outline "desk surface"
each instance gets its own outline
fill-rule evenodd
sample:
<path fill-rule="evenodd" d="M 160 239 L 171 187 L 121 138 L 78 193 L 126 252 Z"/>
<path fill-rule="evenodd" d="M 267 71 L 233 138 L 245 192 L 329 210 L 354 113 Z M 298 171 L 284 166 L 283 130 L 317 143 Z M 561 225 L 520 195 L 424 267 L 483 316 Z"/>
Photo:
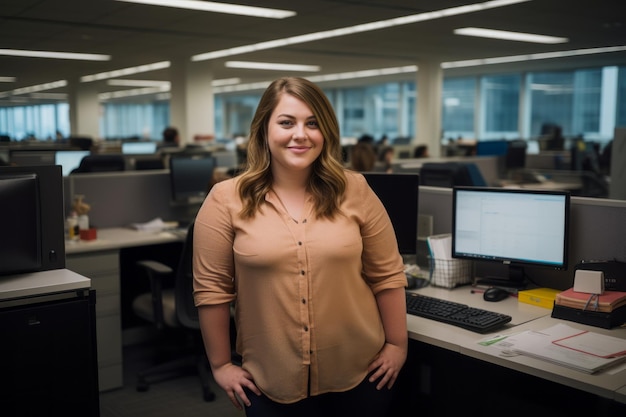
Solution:
<path fill-rule="evenodd" d="M 626 403 L 626 364 L 618 365 L 601 372 L 591 375 L 527 356 L 502 356 L 497 348 L 489 346 L 482 346 L 478 342 L 490 336 L 484 335 L 419 317 L 408 315 L 407 324 L 410 338 L 437 346 L 511 369 L 595 394 L 602 397 Z M 424 294 L 510 315 L 513 317 L 511 324 L 496 333 L 506 335 L 514 334 L 527 330 L 541 330 L 565 321 L 551 318 L 551 310 L 518 302 L 514 296 L 500 302 L 485 302 L 479 293 L 471 294 L 471 287 L 465 286 L 450 290 L 441 288 L 427 287 L 415 291 Z M 618 328 L 609 330 L 567 321 L 565 323 L 572 327 L 626 339 L 626 328 Z"/>
<path fill-rule="evenodd" d="M 67 255 L 97 251 L 114 250 L 126 247 L 133 247 L 173 242 L 182 240 L 181 235 L 164 231 L 139 231 L 128 227 L 120 227 L 116 228 L 97 229 L 97 239 L 92 241 L 81 240 L 76 242 L 72 241 L 66 241 L 65 251 Z"/>
<path fill-rule="evenodd" d="M 64 292 L 81 289 L 90 288 L 92 280 L 67 269 L 56 269 L 51 270 L 0 277 L 0 300 L 7 300 L 11 299 L 35 296 L 45 294 Z"/>

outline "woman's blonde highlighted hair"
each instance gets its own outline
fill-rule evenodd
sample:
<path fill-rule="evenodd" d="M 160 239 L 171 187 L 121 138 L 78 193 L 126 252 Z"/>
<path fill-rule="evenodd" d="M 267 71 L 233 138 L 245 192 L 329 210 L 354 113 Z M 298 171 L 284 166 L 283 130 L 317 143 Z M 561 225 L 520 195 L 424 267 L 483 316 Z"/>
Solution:
<path fill-rule="evenodd" d="M 288 94 L 306 103 L 314 114 L 324 139 L 322 151 L 317 160 L 313 163 L 307 191 L 313 196 L 316 217 L 332 218 L 337 214 L 345 193 L 346 183 L 344 168 L 341 162 L 341 151 L 339 127 L 333 108 L 323 91 L 315 84 L 303 78 L 295 77 L 284 77 L 273 81 L 263 94 L 252 121 L 247 149 L 247 158 L 245 171 L 239 176 L 238 191 L 244 206 L 240 214 L 244 218 L 252 218 L 259 211 L 272 184 L 271 159 L 267 138 L 268 126 L 271 115 L 283 94 Z"/>

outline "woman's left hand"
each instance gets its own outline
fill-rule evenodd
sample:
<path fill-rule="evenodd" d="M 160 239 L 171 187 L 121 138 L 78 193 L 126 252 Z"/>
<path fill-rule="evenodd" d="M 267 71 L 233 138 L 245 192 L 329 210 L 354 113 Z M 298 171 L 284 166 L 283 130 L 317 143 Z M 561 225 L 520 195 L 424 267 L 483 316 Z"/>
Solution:
<path fill-rule="evenodd" d="M 381 391 L 386 385 L 388 389 L 391 389 L 395 382 L 398 376 L 400 371 L 404 364 L 407 356 L 407 348 L 398 346 L 390 343 L 385 343 L 382 349 L 368 367 L 368 373 L 372 373 L 369 379 L 370 383 L 380 379 L 376 388 Z"/>

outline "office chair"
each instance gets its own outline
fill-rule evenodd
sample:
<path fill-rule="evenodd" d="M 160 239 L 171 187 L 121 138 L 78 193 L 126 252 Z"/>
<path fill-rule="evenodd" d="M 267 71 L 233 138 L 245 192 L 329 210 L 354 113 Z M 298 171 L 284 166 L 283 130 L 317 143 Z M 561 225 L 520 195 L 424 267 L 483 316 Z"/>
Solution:
<path fill-rule="evenodd" d="M 189 370 L 194 370 L 198 373 L 202 387 L 204 400 L 208 402 L 215 400 L 215 395 L 210 386 L 210 368 L 205 353 L 200 331 L 197 309 L 194 304 L 192 293 L 193 278 L 192 267 L 193 231 L 194 222 L 192 220 L 187 229 L 187 233 L 178 265 L 175 271 L 171 268 L 155 260 L 143 260 L 136 262 L 139 269 L 145 272 L 149 279 L 151 291 L 138 296 L 133 300 L 132 307 L 136 315 L 152 323 L 160 333 L 164 335 L 169 331 L 181 330 L 189 343 L 190 353 L 179 357 L 171 361 L 162 363 L 140 371 L 137 376 L 137 391 L 147 391 L 150 384 L 175 377 L 189 374 Z M 174 288 L 167 288 L 163 283 L 174 276 Z"/>
<path fill-rule="evenodd" d="M 112 154 L 94 154 L 83 157 L 78 167 L 71 171 L 71 174 L 78 173 L 107 172 L 124 171 L 125 169 L 125 161 L 122 155 Z"/>

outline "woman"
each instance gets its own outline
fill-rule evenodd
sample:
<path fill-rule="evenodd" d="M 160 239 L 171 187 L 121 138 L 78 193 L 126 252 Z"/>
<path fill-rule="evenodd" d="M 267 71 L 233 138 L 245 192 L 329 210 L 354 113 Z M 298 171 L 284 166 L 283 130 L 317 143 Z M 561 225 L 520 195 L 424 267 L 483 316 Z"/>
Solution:
<path fill-rule="evenodd" d="M 407 284 L 392 225 L 384 208 L 361 174 L 347 170 L 342 167 L 338 124 L 330 103 L 319 87 L 305 79 L 287 77 L 273 81 L 262 97 L 252 122 L 246 170 L 236 177 L 215 184 L 196 217 L 194 233 L 194 295 L 199 312 L 204 343 L 215 380 L 239 410 L 244 403 L 247 416 L 331 416 L 336 415 L 383 416 L 390 405 L 391 389 L 406 359 L 408 340 L 404 288 Z M 242 359 L 242 366 L 232 362 L 229 330 L 230 306 L 235 302 L 236 348 Z"/>

